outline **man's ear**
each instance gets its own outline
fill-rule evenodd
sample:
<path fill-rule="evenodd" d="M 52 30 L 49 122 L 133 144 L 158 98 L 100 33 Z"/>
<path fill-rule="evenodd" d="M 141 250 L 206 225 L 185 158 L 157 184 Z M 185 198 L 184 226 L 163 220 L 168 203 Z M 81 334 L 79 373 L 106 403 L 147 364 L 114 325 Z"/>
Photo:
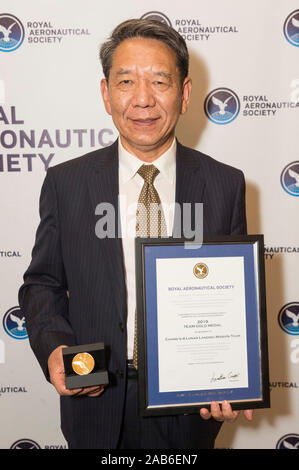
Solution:
<path fill-rule="evenodd" d="M 185 114 L 188 108 L 190 100 L 192 87 L 192 81 L 190 77 L 186 77 L 184 80 L 182 88 L 182 97 L 181 110 L 181 114 Z"/>
<path fill-rule="evenodd" d="M 101 91 L 104 104 L 107 113 L 111 115 L 111 109 L 109 91 L 109 87 L 107 79 L 102 79 L 101 82 Z"/>

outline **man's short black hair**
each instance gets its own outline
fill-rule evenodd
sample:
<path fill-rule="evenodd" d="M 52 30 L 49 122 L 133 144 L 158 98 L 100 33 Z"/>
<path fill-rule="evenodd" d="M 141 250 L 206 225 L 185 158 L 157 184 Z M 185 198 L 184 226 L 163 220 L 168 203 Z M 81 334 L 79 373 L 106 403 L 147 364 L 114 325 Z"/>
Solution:
<path fill-rule="evenodd" d="M 155 39 L 161 41 L 170 47 L 175 52 L 177 60 L 177 65 L 179 69 L 182 81 L 188 76 L 189 62 L 189 54 L 184 38 L 175 30 L 166 24 L 159 21 L 148 19 L 132 19 L 121 23 L 114 29 L 109 39 L 101 46 L 100 53 L 100 58 L 102 65 L 104 76 L 108 81 L 112 62 L 113 54 L 120 43 L 127 39 L 138 38 L 146 38 Z"/>

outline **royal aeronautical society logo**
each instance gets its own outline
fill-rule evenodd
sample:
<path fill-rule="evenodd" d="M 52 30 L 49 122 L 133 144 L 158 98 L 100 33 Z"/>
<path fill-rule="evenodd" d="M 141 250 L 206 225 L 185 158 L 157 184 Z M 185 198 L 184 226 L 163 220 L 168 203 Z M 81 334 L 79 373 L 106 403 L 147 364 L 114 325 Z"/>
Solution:
<path fill-rule="evenodd" d="M 10 14 L 0 14 L 0 51 L 7 52 L 11 52 L 19 48 L 23 42 L 25 34 L 24 32 L 24 28 L 22 24 L 18 18 Z"/>
<path fill-rule="evenodd" d="M 210 92 L 207 96 L 204 103 L 204 110 L 206 115 L 213 123 L 222 125 L 231 123 L 238 115 L 240 110 L 240 102 L 238 97 L 235 92 L 230 89 L 226 88 L 217 88 Z"/>
<path fill-rule="evenodd" d="M 278 322 L 283 331 L 291 335 L 299 335 L 299 302 L 291 302 L 282 307 L 279 313 L 278 318 Z"/>
<path fill-rule="evenodd" d="M 284 26 L 284 35 L 288 42 L 297 47 L 299 47 L 299 9 L 297 9 L 290 14 L 285 21 Z"/>
<path fill-rule="evenodd" d="M 281 174 L 281 184 L 284 190 L 290 195 L 299 197 L 299 161 L 295 161 L 287 165 L 283 170 Z"/>
<path fill-rule="evenodd" d="M 297 434 L 286 434 L 288 435 L 284 435 L 281 439 L 280 438 L 276 445 L 276 449 L 299 449 L 299 435 Z"/>
<path fill-rule="evenodd" d="M 11 449 L 17 449 L 21 450 L 28 449 L 41 449 L 40 445 L 34 441 L 30 439 L 19 439 L 18 441 L 14 442 L 10 448 Z"/>
<path fill-rule="evenodd" d="M 25 319 L 21 312 L 20 307 L 13 307 L 6 312 L 3 318 L 3 325 L 4 329 L 9 336 L 15 339 L 27 339 L 28 337 L 27 331 L 25 325 Z"/>
<path fill-rule="evenodd" d="M 172 25 L 168 17 L 164 14 L 160 12 L 156 11 L 150 11 L 152 12 L 148 12 L 143 15 L 142 15 L 140 19 L 147 19 L 159 21 L 162 23 L 164 23 L 171 27 Z"/>

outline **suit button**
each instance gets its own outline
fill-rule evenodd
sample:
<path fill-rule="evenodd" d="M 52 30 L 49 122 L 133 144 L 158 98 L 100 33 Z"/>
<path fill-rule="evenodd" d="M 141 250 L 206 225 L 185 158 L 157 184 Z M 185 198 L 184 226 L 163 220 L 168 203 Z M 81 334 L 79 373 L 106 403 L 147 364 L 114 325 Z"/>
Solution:
<path fill-rule="evenodd" d="M 124 328 L 125 330 L 123 323 L 119 323 L 119 325 L 121 332 L 124 332 Z"/>
<path fill-rule="evenodd" d="M 122 378 L 124 377 L 124 373 L 122 371 L 118 370 L 116 370 L 116 373 L 115 371 L 117 377 Z"/>

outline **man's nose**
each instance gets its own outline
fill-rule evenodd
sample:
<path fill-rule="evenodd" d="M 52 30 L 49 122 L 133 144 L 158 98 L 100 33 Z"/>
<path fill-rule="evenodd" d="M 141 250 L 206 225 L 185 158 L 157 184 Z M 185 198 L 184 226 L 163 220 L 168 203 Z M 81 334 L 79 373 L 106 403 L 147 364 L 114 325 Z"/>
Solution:
<path fill-rule="evenodd" d="M 150 85 L 150 84 L 145 81 L 139 81 L 136 85 L 134 92 L 133 101 L 133 106 L 146 107 L 151 107 L 155 105 L 155 99 L 153 91 Z"/>

